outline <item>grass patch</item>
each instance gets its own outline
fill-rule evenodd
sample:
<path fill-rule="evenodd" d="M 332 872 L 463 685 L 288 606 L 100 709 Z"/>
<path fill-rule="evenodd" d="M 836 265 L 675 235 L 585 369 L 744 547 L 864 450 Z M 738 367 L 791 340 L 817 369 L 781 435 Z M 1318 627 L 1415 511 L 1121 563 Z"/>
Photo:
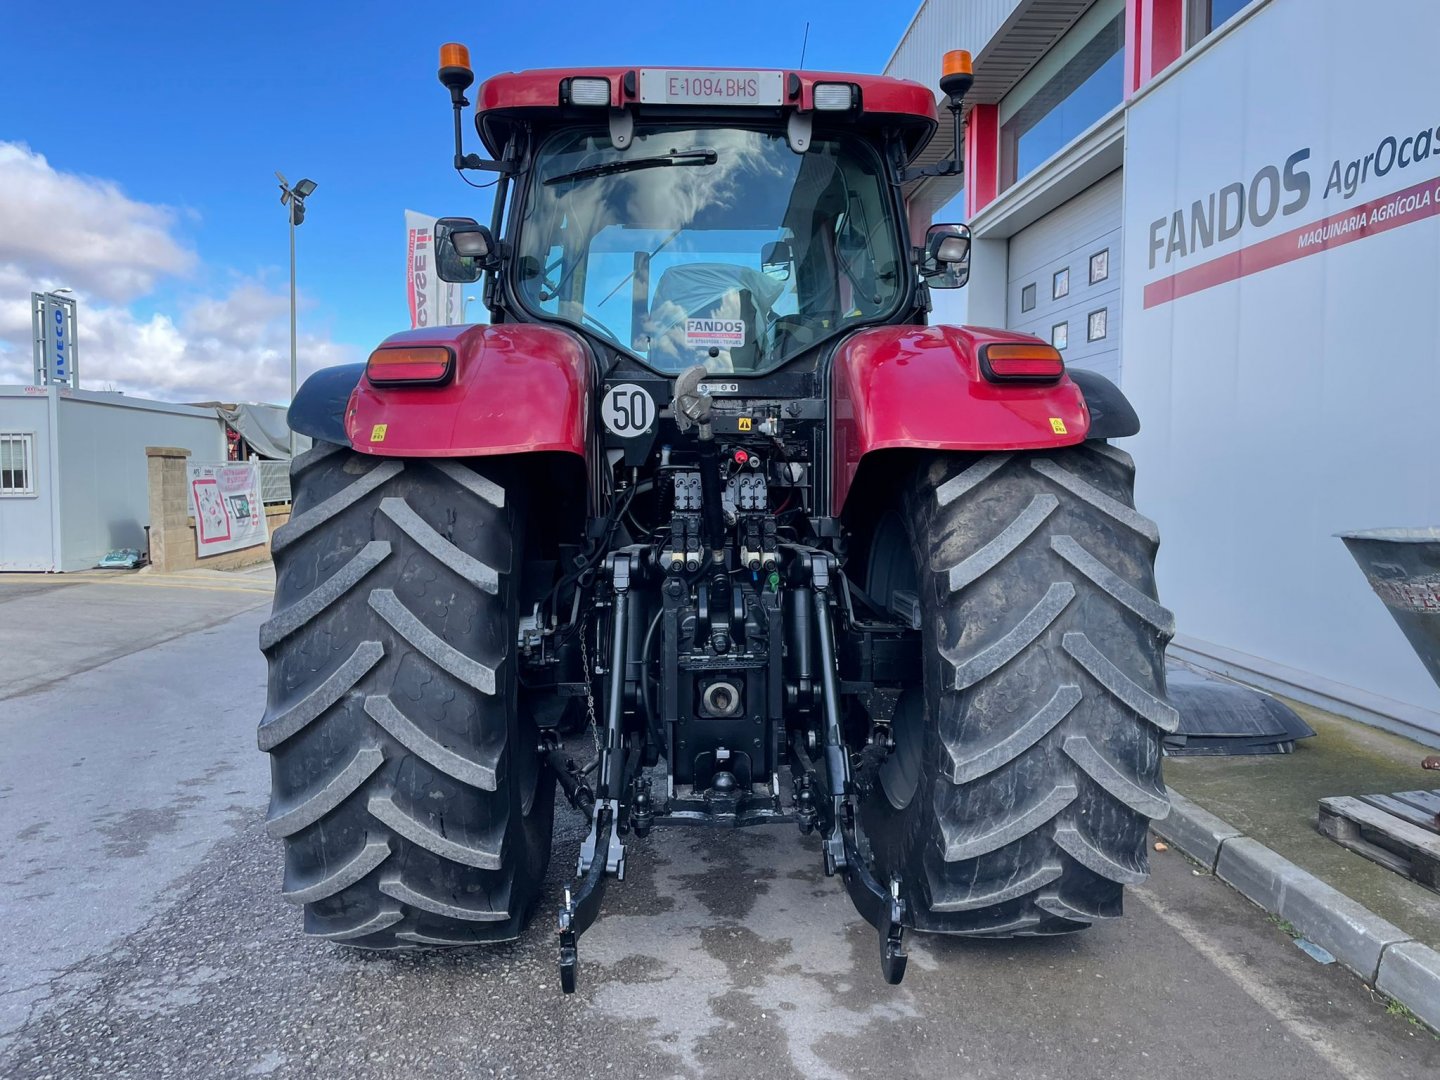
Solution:
<path fill-rule="evenodd" d="M 1407 1007 L 1399 1001 L 1391 999 L 1386 1006 L 1386 1013 L 1391 1016 L 1400 1017 L 1413 1026 L 1422 1027 L 1421 1023 L 1417 1016 Z"/>
<path fill-rule="evenodd" d="M 1290 921 L 1280 918 L 1278 915 L 1270 914 L 1269 919 L 1280 931 L 1284 933 L 1292 939 L 1301 938 L 1301 934 Z"/>
<path fill-rule="evenodd" d="M 1407 1006 L 1395 999 L 1387 999 L 1385 1009 L 1386 1014 L 1393 1017 L 1401 1018 L 1412 1027 L 1429 1035 L 1440 1042 L 1440 1033 L 1433 1031 L 1410 1010 Z"/>

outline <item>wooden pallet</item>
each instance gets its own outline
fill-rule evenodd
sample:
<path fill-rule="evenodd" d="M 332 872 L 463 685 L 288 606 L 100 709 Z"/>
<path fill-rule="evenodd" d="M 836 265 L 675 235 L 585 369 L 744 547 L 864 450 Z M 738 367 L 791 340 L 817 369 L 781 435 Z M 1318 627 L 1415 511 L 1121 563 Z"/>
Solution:
<path fill-rule="evenodd" d="M 1440 889 L 1440 790 L 1402 792 L 1389 795 L 1325 798 L 1319 802 L 1319 828 L 1322 833 L 1344 846 L 1436 892 Z"/>

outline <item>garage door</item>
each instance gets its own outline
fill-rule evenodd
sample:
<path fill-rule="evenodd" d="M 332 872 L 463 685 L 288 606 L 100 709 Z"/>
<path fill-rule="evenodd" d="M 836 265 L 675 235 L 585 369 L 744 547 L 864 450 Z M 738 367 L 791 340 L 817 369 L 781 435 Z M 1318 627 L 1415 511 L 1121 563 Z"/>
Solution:
<path fill-rule="evenodd" d="M 1122 171 L 1118 170 L 1010 238 L 1007 304 L 1007 327 L 1039 336 L 1061 348 L 1067 364 L 1097 370 L 1118 382 L 1121 311 L 1121 255 Z"/>

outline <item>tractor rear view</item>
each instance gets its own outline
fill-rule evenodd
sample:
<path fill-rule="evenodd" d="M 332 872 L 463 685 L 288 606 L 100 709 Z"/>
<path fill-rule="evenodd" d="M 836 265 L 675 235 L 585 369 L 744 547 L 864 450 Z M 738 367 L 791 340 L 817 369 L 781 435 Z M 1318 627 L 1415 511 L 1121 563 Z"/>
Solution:
<path fill-rule="evenodd" d="M 1139 429 L 1119 390 L 1033 337 L 926 323 L 931 290 L 965 284 L 970 236 L 962 225 L 911 226 L 906 184 L 959 166 L 911 166 L 938 126 L 932 92 L 900 80 L 807 72 L 605 68 L 499 74 L 478 87 L 476 126 L 489 158 L 463 151 L 460 119 L 473 78 L 462 46 L 443 46 L 440 75 L 455 108 L 455 168 L 495 174 L 491 224 L 446 217 L 435 228 L 435 268 L 446 281 L 482 282 L 490 324 L 426 328 L 389 337 L 363 365 L 328 369 L 308 380 L 291 409 L 292 425 L 316 441 L 293 465 L 293 519 L 276 534 L 277 600 L 260 637 L 271 675 L 259 743 L 272 759 L 271 834 L 285 839 L 284 896 L 303 907 L 306 932 L 367 949 L 469 945 L 516 938 L 537 906 L 550 854 L 556 787 L 590 825 L 556 928 L 562 986 L 575 988 L 580 935 L 596 919 L 607 882 L 625 876 L 627 837 L 670 826 L 799 826 L 877 933 L 883 976 L 894 984 L 904 975 L 906 929 L 983 937 L 1065 933 L 1120 914 L 1123 888 L 1145 878 L 1147 822 L 1167 812 L 1159 740 L 1177 721 L 1165 698 L 1163 653 L 1173 622 L 1154 594 L 1155 526 L 1132 507 L 1133 462 L 1108 441 Z M 958 137 L 970 58 L 950 53 L 942 86 Z M 560 749 L 563 724 L 593 729 L 596 760 L 577 764 Z"/>

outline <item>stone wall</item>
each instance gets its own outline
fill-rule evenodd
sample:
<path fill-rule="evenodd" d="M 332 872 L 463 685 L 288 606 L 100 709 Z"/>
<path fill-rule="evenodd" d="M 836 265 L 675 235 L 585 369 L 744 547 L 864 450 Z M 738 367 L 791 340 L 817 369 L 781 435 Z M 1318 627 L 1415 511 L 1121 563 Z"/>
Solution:
<path fill-rule="evenodd" d="M 197 557 L 195 521 L 190 513 L 187 486 L 187 461 L 191 453 L 183 447 L 146 447 L 149 489 L 149 559 L 155 569 L 165 572 L 199 568 L 218 570 L 231 570 L 263 563 L 270 560 L 269 543 L 201 559 Z M 265 507 L 269 535 L 289 520 L 290 506 Z"/>

